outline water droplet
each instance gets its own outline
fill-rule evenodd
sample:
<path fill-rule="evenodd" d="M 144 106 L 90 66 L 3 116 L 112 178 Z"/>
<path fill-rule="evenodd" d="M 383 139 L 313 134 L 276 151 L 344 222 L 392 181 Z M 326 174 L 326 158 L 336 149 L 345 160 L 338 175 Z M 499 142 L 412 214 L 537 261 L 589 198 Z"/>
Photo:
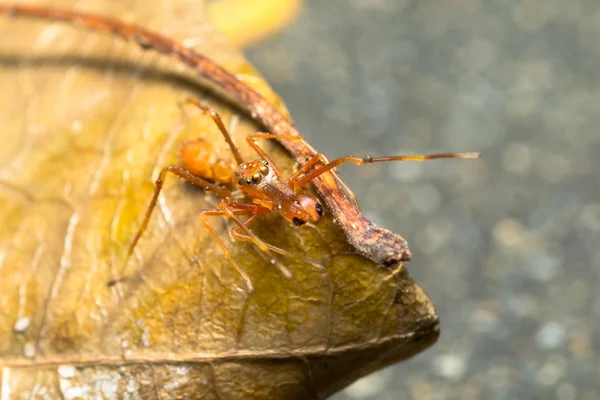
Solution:
<path fill-rule="evenodd" d="M 26 317 L 19 317 L 16 321 L 13 328 L 15 332 L 20 333 L 24 332 L 29 326 L 31 321 L 30 318 Z"/>
<path fill-rule="evenodd" d="M 566 336 L 566 332 L 565 327 L 561 324 L 554 321 L 550 321 L 541 327 L 541 328 L 537 333 L 535 339 L 536 343 L 540 348 L 548 350 L 555 349 L 561 346 L 565 342 Z"/>
<path fill-rule="evenodd" d="M 434 361 L 434 367 L 437 373 L 441 376 L 447 379 L 454 381 L 460 381 L 464 375 L 466 371 L 467 360 L 465 355 L 457 354 L 447 354 L 439 357 Z"/>
<path fill-rule="evenodd" d="M 89 389 L 88 387 L 70 387 L 66 389 L 65 394 L 65 398 L 68 399 L 76 399 L 85 398 L 88 393 Z"/>
<path fill-rule="evenodd" d="M 27 358 L 31 359 L 35 358 L 36 354 L 36 349 L 35 342 L 26 342 L 23 348 L 23 355 Z"/>
<path fill-rule="evenodd" d="M 74 120 L 71 124 L 71 130 L 75 132 L 80 132 L 82 129 L 82 122 L 79 120 Z"/>
<path fill-rule="evenodd" d="M 74 377 L 75 377 L 76 370 L 74 366 L 72 365 L 60 365 L 58 368 L 58 372 L 61 377 L 65 379 L 70 379 Z"/>
<path fill-rule="evenodd" d="M 145 348 L 146 347 L 150 347 L 151 343 L 150 344 L 149 332 L 149 328 L 147 327 L 145 327 L 141 336 L 141 341 Z"/>

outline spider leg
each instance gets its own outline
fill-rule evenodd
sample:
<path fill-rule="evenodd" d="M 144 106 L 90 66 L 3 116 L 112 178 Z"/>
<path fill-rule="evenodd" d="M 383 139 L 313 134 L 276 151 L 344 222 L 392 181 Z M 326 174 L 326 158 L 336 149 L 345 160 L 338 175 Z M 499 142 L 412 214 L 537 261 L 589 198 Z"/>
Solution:
<path fill-rule="evenodd" d="M 380 157 L 374 158 L 369 156 L 365 157 L 346 156 L 334 160 L 300 177 L 293 182 L 293 186 L 294 190 L 297 190 L 324 173 L 334 168 L 350 162 L 360 165 L 367 163 L 371 163 L 395 161 L 422 161 L 434 159 L 449 158 L 462 158 L 466 159 L 471 158 L 477 158 L 481 155 L 478 153 L 437 153 L 439 154 L 421 155 L 405 155 L 386 157 Z"/>
<path fill-rule="evenodd" d="M 325 269 L 322 265 L 307 257 L 293 254 L 281 248 L 265 243 L 266 246 L 272 251 L 279 254 L 289 257 L 293 259 L 298 258 L 302 260 L 306 263 L 320 270 L 324 270 Z M 232 229 L 230 233 L 235 239 L 242 241 L 251 241 L 252 238 L 240 232 L 242 228 L 239 226 Z M 244 222 L 244 225 L 247 226 L 258 218 L 261 214 L 256 214 Z"/>
<path fill-rule="evenodd" d="M 269 259 L 272 264 L 277 266 L 278 268 L 286 278 L 291 278 L 292 276 L 288 268 L 281 264 L 273 254 L 271 250 L 276 247 L 266 243 L 259 238 L 249 229 L 247 225 L 238 218 L 236 214 L 247 214 L 251 213 L 256 214 L 251 219 L 258 215 L 256 213 L 264 213 L 264 208 L 257 205 L 251 204 L 236 203 L 231 201 L 221 201 L 220 206 L 221 210 L 235 222 L 238 226 L 238 228 L 244 231 L 248 241 L 250 241 L 260 249 Z"/>
<path fill-rule="evenodd" d="M 216 232 L 209 223 L 207 218 L 211 216 L 222 216 L 227 215 L 224 210 L 219 209 L 217 210 L 210 210 L 204 211 L 200 214 L 200 218 L 203 224 L 208 231 L 210 233 L 221 248 L 223 252 L 226 257 L 238 272 L 242 276 L 246 283 L 249 292 L 252 293 L 254 292 L 254 288 L 251 279 L 243 269 L 236 261 L 233 257 Z"/>
<path fill-rule="evenodd" d="M 325 166 L 329 161 L 322 153 L 318 153 L 307 161 L 300 169 L 288 177 L 286 183 L 294 190 L 299 190 L 295 186 L 295 182 L 300 179 L 301 176 L 306 174 L 311 168 L 320 163 Z M 356 197 L 352 191 L 343 181 L 337 174 L 334 174 L 335 177 L 349 197 L 354 204 L 358 211 L 360 208 Z"/>
<path fill-rule="evenodd" d="M 185 104 L 190 104 L 198 108 L 204 113 L 209 115 L 213 120 L 219 129 L 223 136 L 225 140 L 229 146 L 238 165 L 244 162 L 244 160 L 236 145 L 234 144 L 230 134 L 223 123 L 221 118 L 215 110 L 210 108 L 203 105 L 195 99 L 191 98 L 185 98 Z"/>
<path fill-rule="evenodd" d="M 260 132 L 257 132 L 246 137 L 246 140 L 249 145 L 258 154 L 261 159 L 268 161 L 270 165 L 273 169 L 277 177 L 281 177 L 281 172 L 274 162 L 272 160 L 258 145 L 256 141 L 258 139 L 276 139 L 285 140 L 300 141 L 306 143 L 302 137 L 294 135 L 282 135 L 272 134 Z"/>
<path fill-rule="evenodd" d="M 154 192 L 141 225 L 130 246 L 126 255 L 125 264 L 127 264 L 139 240 L 147 228 L 149 221 L 157 203 L 158 197 L 162 189 L 167 173 L 172 173 L 189 182 L 206 190 L 209 190 L 213 193 L 222 198 L 232 198 L 232 192 L 222 187 L 211 182 L 207 181 L 192 174 L 188 171 L 180 167 L 173 165 L 166 165 L 161 171 L 155 183 L 155 187 Z"/>

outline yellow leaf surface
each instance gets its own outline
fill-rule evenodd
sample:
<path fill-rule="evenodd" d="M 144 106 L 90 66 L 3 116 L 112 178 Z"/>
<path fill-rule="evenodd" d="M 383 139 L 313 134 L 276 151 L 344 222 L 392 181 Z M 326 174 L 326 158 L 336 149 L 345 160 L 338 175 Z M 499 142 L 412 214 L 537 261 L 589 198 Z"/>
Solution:
<path fill-rule="evenodd" d="M 253 45 L 280 30 L 294 20 L 303 6 L 303 0 L 220 0 L 208 4 L 207 12 L 211 21 L 219 31 L 225 35 L 234 43 L 242 47 Z"/>
<path fill-rule="evenodd" d="M 232 157 L 212 120 L 181 104 L 190 94 L 218 110 L 246 157 L 254 157 L 243 139 L 259 127 L 197 80 L 194 74 L 175 61 L 101 34 L 87 32 L 64 24 L 0 17 L 0 364 L 2 368 L 2 397 L 120 398 L 127 392 L 132 398 L 297 399 L 324 398 L 367 373 L 416 354 L 438 338 L 437 316 L 427 296 L 412 280 L 403 264 L 386 269 L 357 254 L 329 213 L 314 226 L 292 227 L 276 214 L 264 217 L 251 227 L 264 241 L 323 263 L 323 272 L 295 258 L 281 258 L 294 277 L 286 280 L 251 244 L 229 241 L 230 224 L 217 218 L 212 221 L 234 256 L 254 281 L 255 293 L 246 293 L 244 282 L 198 219 L 200 211 L 216 207 L 217 198 L 170 176 L 150 224 L 128 266 L 123 263 L 126 250 L 140 224 L 154 186 L 153 180 L 164 165 L 177 162 L 177 148 L 184 139 L 202 137 L 211 141 L 224 159 Z M 210 27 L 202 2 L 142 2 L 77 1 L 77 7 L 137 23 L 188 43 L 236 74 L 284 111 L 283 105 L 240 54 Z M 294 169 L 294 161 L 278 144 L 263 144 L 285 172 Z M 61 1 L 61 7 L 72 7 L 75 1 Z M 115 286 L 106 284 L 124 276 Z"/>

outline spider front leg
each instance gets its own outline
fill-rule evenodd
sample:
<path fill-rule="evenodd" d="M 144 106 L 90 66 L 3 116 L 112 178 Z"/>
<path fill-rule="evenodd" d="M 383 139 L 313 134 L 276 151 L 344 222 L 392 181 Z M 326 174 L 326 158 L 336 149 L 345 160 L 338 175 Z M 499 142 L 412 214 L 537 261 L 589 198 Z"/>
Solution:
<path fill-rule="evenodd" d="M 326 165 L 329 161 L 322 153 L 318 153 L 307 161 L 300 169 L 288 177 L 286 182 L 295 192 L 304 185 L 297 186 L 296 182 L 304 175 L 314 167 L 318 164 Z M 341 185 L 354 204 L 358 211 L 360 209 L 358 202 L 355 195 L 351 190 L 336 173 L 334 175 L 337 180 Z"/>
<path fill-rule="evenodd" d="M 245 231 L 247 235 L 247 240 L 254 244 L 270 258 L 272 264 L 275 264 L 286 278 L 291 278 L 291 273 L 285 266 L 281 265 L 271 253 L 270 249 L 275 247 L 265 243 L 254 234 L 238 217 L 242 215 L 254 214 L 251 219 L 266 211 L 261 207 L 256 205 L 250 204 L 239 203 L 227 200 L 222 200 L 219 205 L 220 209 L 216 210 L 210 210 L 202 212 L 200 216 L 202 222 L 221 248 L 227 258 L 245 280 L 249 291 L 253 293 L 254 289 L 252 282 L 247 274 L 235 260 L 218 235 L 209 223 L 206 217 L 213 216 L 227 216 L 237 224 L 239 228 Z"/>
<path fill-rule="evenodd" d="M 306 263 L 320 270 L 325 270 L 324 266 L 307 257 L 293 254 L 285 250 L 275 246 L 265 243 L 265 244 L 270 250 L 274 252 L 285 256 L 293 259 L 298 258 L 302 260 Z M 236 239 L 242 241 L 252 241 L 251 237 L 241 233 L 242 227 L 238 226 L 230 231 L 231 236 Z M 246 228 L 248 226 L 260 216 L 260 214 L 256 214 L 244 222 L 243 224 Z"/>
<path fill-rule="evenodd" d="M 264 213 L 264 209 L 258 205 L 239 203 L 231 201 L 221 201 L 219 205 L 221 210 L 231 219 L 237 224 L 239 228 L 243 230 L 254 244 L 267 256 L 272 264 L 279 264 L 276 258 L 269 249 L 268 245 L 256 236 L 237 216 L 238 215 Z"/>
<path fill-rule="evenodd" d="M 348 156 L 339 158 L 325 164 L 309 173 L 297 177 L 292 183 L 294 190 L 298 190 L 299 189 L 317 177 L 330 170 L 349 162 L 359 165 L 367 163 L 372 163 L 396 161 L 422 161 L 435 159 L 452 158 L 470 159 L 472 158 L 480 158 L 480 153 L 470 152 L 466 153 L 440 153 L 425 155 L 405 155 L 385 157 L 380 157 L 374 158 L 369 156 L 365 157 Z"/>
<path fill-rule="evenodd" d="M 213 216 L 222 216 L 227 214 L 222 210 L 207 210 L 209 211 L 204 211 L 200 214 L 200 218 L 203 224 L 208 231 L 213 237 L 219 246 L 222 250 L 226 257 L 238 272 L 242 276 L 246 283 L 249 292 L 252 293 L 254 292 L 254 288 L 252 282 L 250 278 L 247 274 L 235 260 L 216 232 L 212 227 L 208 221 L 206 217 Z"/>

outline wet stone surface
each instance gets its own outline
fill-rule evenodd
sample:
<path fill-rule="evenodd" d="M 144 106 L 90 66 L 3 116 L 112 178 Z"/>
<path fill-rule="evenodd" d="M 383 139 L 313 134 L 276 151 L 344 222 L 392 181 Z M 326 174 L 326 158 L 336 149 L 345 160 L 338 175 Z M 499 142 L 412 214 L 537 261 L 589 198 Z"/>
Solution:
<path fill-rule="evenodd" d="M 596 1 L 494 1 L 462 0 L 450 2 L 381 0 L 310 0 L 298 21 L 281 34 L 246 53 L 283 97 L 301 131 L 315 147 L 331 158 L 348 154 L 381 155 L 443 151 L 482 151 L 482 160 L 454 160 L 343 167 L 340 173 L 356 194 L 366 215 L 377 223 L 404 235 L 414 255 L 407 268 L 436 304 L 443 325 L 439 343 L 413 360 L 369 376 L 336 395 L 335 399 L 600 399 L 600 268 L 600 120 L 600 4 Z"/>

